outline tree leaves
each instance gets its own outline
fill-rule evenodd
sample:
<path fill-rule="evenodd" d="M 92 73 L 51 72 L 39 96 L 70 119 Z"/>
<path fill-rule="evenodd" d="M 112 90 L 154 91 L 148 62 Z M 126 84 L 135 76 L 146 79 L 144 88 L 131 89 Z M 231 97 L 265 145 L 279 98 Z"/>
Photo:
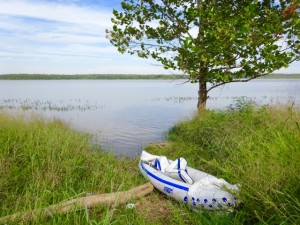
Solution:
<path fill-rule="evenodd" d="M 161 63 L 165 68 L 181 70 L 190 76 L 193 81 L 198 80 L 212 83 L 217 86 L 223 83 L 238 81 L 242 79 L 252 79 L 286 66 L 291 62 L 299 59 L 300 45 L 299 38 L 300 28 L 299 3 L 292 0 L 283 1 L 267 0 L 260 1 L 240 0 L 242 1 L 224 0 L 205 1 L 199 0 L 124 0 L 121 4 L 123 10 L 119 11 L 114 10 L 112 21 L 113 25 L 112 30 L 107 31 L 108 37 L 113 45 L 122 53 L 135 54 L 143 58 L 151 57 Z"/>

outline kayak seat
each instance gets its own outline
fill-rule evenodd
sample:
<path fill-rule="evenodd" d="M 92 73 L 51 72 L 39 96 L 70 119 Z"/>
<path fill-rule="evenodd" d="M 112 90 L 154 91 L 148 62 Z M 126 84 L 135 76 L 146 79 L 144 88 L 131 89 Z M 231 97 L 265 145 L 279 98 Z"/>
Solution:
<path fill-rule="evenodd" d="M 156 169 L 161 171 L 164 172 L 166 167 L 168 167 L 170 164 L 167 158 L 165 157 L 167 156 L 161 156 L 155 159 L 153 167 Z"/>
<path fill-rule="evenodd" d="M 163 173 L 174 179 L 184 182 L 184 183 L 193 184 L 193 179 L 189 176 L 186 168 L 187 166 L 187 161 L 183 158 L 178 158 L 173 162 L 166 166 L 165 166 L 164 170 L 162 170 Z"/>

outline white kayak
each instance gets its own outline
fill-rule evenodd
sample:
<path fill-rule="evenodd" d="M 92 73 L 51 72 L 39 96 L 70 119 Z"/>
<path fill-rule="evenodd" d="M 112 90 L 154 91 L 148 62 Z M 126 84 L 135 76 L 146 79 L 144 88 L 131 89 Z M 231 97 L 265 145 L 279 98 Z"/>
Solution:
<path fill-rule="evenodd" d="M 238 192 L 239 185 L 233 185 L 222 179 L 220 179 L 207 173 L 197 170 L 187 166 L 187 162 L 184 158 L 180 158 L 173 161 L 168 159 L 164 156 L 159 156 L 150 154 L 143 150 L 139 164 L 139 168 L 144 177 L 148 180 L 160 191 L 176 200 L 189 204 L 194 208 L 200 208 L 208 210 L 232 210 L 238 206 L 239 202 L 236 197 L 232 193 Z"/>

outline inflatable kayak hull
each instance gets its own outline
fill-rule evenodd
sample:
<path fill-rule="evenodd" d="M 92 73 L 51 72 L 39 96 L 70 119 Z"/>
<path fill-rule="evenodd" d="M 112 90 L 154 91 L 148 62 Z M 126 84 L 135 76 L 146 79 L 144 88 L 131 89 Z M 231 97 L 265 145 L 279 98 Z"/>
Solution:
<path fill-rule="evenodd" d="M 198 170 L 192 168 L 187 166 L 185 170 L 194 182 L 191 184 L 175 179 L 167 175 L 158 169 L 153 167 L 152 163 L 141 159 L 139 163 L 139 168 L 143 176 L 148 180 L 154 185 L 156 189 L 176 200 L 189 204 L 194 208 L 200 208 L 208 210 L 231 210 L 235 208 L 238 204 L 238 199 L 231 193 L 236 193 L 238 190 L 238 185 L 233 185 L 223 180 L 202 171 Z M 170 164 L 175 161 L 169 160 Z M 155 158 L 155 154 L 151 156 Z M 151 154 L 145 153 L 149 155 Z"/>

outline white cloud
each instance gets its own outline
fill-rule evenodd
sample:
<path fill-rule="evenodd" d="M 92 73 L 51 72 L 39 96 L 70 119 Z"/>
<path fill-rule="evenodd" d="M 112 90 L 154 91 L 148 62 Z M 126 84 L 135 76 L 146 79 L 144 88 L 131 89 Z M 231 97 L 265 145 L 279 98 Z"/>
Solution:
<path fill-rule="evenodd" d="M 41 2 L 25 0 L 12 0 L 8 1 L 1 1 L 0 6 L 0 14 L 15 16 L 21 16 L 25 17 L 42 19 L 47 20 L 51 20 L 60 22 L 64 22 L 80 24 L 94 24 L 103 27 L 107 27 L 108 23 L 110 22 L 111 12 L 104 9 L 96 9 L 88 7 L 79 6 L 74 4 L 68 4 L 53 2 Z"/>
<path fill-rule="evenodd" d="M 76 43 L 97 44 L 104 43 L 108 44 L 109 42 L 105 37 L 95 36 L 88 35 L 72 34 L 67 33 L 63 34 L 59 32 L 43 32 L 39 33 L 33 37 L 28 35 L 29 36 L 23 37 L 30 40 L 33 40 L 33 38 L 36 38 L 36 40 L 40 40 L 40 42 L 57 43 L 68 43 L 68 44 L 72 43 Z"/>
<path fill-rule="evenodd" d="M 152 61 L 137 58 L 138 57 L 119 54 L 116 48 L 112 46 L 105 37 L 105 29 L 111 26 L 112 9 L 100 7 L 84 5 L 85 1 L 64 1 L 10 0 L 0 2 L 0 74 L 9 73 L 43 73 L 76 74 L 99 73 L 138 73 L 142 74 L 159 73 L 171 73 L 160 67 L 150 65 Z M 296 66 L 292 66 L 290 72 L 299 71 L 299 64 L 295 63 Z"/>
<path fill-rule="evenodd" d="M 11 0 L 9 1 L 0 1 L 0 73 L 44 73 L 75 74 L 98 73 L 139 73 L 143 74 L 154 73 L 166 73 L 162 68 L 149 65 L 146 60 L 142 60 L 134 56 L 123 55 L 117 52 L 117 49 L 111 45 L 105 37 L 105 29 L 111 26 L 110 19 L 112 16 L 112 9 L 102 8 L 92 8 L 87 6 L 77 5 L 68 1 L 51 2 L 47 1 L 21 0 Z"/>

